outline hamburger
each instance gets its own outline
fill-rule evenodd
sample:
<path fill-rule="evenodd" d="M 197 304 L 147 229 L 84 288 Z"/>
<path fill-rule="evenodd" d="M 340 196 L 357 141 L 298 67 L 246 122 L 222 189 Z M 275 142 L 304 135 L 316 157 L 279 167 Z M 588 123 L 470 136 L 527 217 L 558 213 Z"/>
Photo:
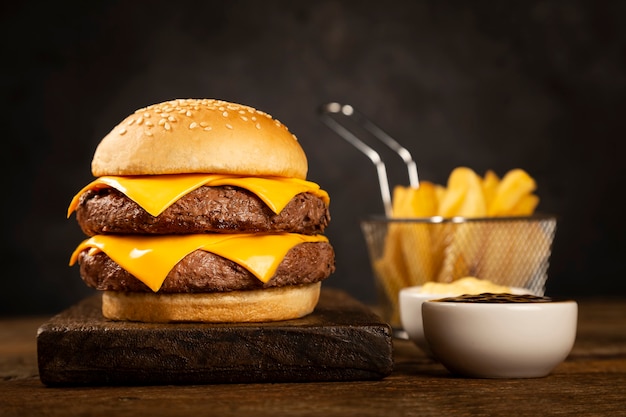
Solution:
<path fill-rule="evenodd" d="M 312 312 L 318 301 L 321 283 L 335 271 L 335 253 L 324 232 L 330 221 L 328 193 L 307 179 L 307 158 L 296 137 L 279 121 L 253 107 L 212 99 L 181 99 L 151 105 L 136 111 L 124 119 L 103 138 L 96 148 L 91 165 L 94 180 L 75 195 L 68 209 L 68 218 L 75 212 L 78 224 L 87 237 L 71 255 L 70 266 L 78 264 L 82 280 L 89 286 L 102 292 L 102 315 L 108 319 L 148 322 L 261 322 L 300 318 Z"/>

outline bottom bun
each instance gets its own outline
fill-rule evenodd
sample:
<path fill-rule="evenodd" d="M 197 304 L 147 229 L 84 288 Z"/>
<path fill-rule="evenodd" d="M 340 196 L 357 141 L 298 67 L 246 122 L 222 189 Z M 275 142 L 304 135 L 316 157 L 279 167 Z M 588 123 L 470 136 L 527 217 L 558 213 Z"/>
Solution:
<path fill-rule="evenodd" d="M 124 292 L 104 291 L 102 299 L 102 312 L 104 317 L 113 320 L 149 322 L 209 322 L 213 323 L 234 322 L 267 322 L 299 318 L 309 314 L 313 311 L 319 300 L 321 281 L 312 284 L 271 288 L 258 290 L 215 293 L 186 293 L 164 294 L 133 292 Z"/>

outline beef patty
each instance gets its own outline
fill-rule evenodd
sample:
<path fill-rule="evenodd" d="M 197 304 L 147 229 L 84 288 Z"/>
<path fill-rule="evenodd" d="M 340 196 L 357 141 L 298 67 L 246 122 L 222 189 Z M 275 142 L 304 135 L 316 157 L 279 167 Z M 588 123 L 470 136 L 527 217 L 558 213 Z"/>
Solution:
<path fill-rule="evenodd" d="M 312 283 L 324 280 L 335 271 L 334 249 L 328 242 L 308 242 L 297 245 L 290 250 L 279 265 L 275 274 L 267 283 L 263 283 L 243 267 L 229 260 L 206 251 L 196 250 L 185 257 L 170 271 L 158 293 L 182 293 L 221 292 L 237 290 L 252 290 L 271 287 Z M 102 251 L 91 255 L 87 249 L 79 253 L 80 275 L 87 285 L 99 290 L 134 292 L 151 292 L 152 290 L 116 263 Z"/>
<path fill-rule="evenodd" d="M 246 233 L 267 232 L 274 233 L 287 232 L 305 234 L 321 234 L 329 223 L 330 217 L 328 207 L 321 198 L 309 193 L 302 193 L 295 196 L 279 214 L 274 213 L 267 205 L 254 194 L 244 189 L 230 186 L 213 187 L 209 186 L 202 186 L 184 196 L 155 218 L 136 203 L 114 188 L 87 191 L 81 195 L 76 212 L 77 220 L 84 233 L 90 236 L 98 234 L 188 234 L 217 232 L 222 233 Z"/>

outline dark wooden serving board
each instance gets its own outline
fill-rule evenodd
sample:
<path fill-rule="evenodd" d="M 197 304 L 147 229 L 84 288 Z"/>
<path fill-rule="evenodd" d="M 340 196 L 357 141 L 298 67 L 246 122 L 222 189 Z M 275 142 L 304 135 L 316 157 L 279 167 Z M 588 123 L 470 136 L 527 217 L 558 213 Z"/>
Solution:
<path fill-rule="evenodd" d="M 390 374 L 393 368 L 391 328 L 368 308 L 342 291 L 323 288 L 318 305 L 312 314 L 300 319 L 269 323 L 241 324 L 200 324 L 196 323 L 154 324 L 109 321 L 101 316 L 101 299 L 99 295 L 86 299 L 52 318 L 39 328 L 37 338 L 38 365 L 41 381 L 47 385 L 137 385 L 329 381 L 378 380 Z"/>

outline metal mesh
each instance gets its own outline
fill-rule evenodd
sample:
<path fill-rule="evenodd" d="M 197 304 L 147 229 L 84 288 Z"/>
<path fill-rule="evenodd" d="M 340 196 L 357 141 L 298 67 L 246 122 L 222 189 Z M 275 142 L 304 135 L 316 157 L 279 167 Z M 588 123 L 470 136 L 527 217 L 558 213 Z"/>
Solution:
<path fill-rule="evenodd" d="M 450 282 L 463 277 L 472 276 L 508 286 L 522 288 L 538 295 L 544 295 L 552 245 L 556 230 L 556 217 L 536 215 L 535 216 L 470 219 L 463 218 L 443 219 L 438 217 L 422 219 L 399 219 L 375 218 L 362 221 L 361 226 L 367 245 L 372 268 L 380 294 L 383 313 L 395 325 L 399 325 L 397 302 L 398 293 L 401 288 L 422 284 L 429 281 Z"/>

